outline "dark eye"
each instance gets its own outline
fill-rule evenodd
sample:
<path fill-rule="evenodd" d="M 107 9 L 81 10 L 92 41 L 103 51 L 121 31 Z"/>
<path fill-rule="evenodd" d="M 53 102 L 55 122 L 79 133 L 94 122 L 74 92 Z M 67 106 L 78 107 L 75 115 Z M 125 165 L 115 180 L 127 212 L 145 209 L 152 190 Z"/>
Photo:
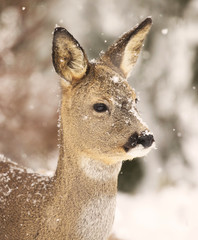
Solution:
<path fill-rule="evenodd" d="M 108 107 L 103 103 L 97 103 L 93 105 L 94 110 L 97 112 L 103 112 L 108 111 Z"/>

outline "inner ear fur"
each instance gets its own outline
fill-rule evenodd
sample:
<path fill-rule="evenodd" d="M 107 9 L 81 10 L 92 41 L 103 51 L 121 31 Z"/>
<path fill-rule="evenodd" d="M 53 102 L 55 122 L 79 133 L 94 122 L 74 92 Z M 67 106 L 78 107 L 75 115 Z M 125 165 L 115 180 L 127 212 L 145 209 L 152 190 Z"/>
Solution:
<path fill-rule="evenodd" d="M 152 19 L 148 16 L 144 21 L 131 30 L 126 33 L 113 44 L 101 58 L 101 59 L 104 63 L 108 65 L 116 71 L 120 73 L 123 77 L 127 78 L 131 72 L 137 60 L 145 38 L 151 27 L 152 23 Z"/>
<path fill-rule="evenodd" d="M 79 80 L 80 79 L 85 75 L 88 67 L 88 61 L 83 49 L 82 49 L 80 45 L 77 41 L 66 29 L 61 27 L 56 27 L 54 33 L 52 52 L 52 58 L 54 67 L 57 73 L 63 78 L 70 82 Z"/>

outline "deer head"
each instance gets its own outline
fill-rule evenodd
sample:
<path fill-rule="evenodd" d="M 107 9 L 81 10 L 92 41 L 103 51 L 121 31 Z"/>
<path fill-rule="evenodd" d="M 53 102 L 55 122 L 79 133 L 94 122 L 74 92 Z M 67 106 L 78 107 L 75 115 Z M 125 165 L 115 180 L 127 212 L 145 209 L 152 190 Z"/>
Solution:
<path fill-rule="evenodd" d="M 127 79 L 131 72 L 140 52 L 143 42 L 150 29 L 152 22 L 151 18 L 146 18 L 142 23 L 126 33 L 117 41 L 94 63 L 90 63 L 84 51 L 80 45 L 76 40 L 66 29 L 59 27 L 55 29 L 53 43 L 53 63 L 56 71 L 61 77 L 62 98 L 61 117 L 61 135 L 63 139 L 63 143 L 75 152 L 92 159 L 96 159 L 107 164 L 112 164 L 123 160 L 132 159 L 136 157 L 144 156 L 153 147 L 154 139 L 147 126 L 142 120 L 136 108 L 137 100 L 135 90 L 127 83 Z"/>

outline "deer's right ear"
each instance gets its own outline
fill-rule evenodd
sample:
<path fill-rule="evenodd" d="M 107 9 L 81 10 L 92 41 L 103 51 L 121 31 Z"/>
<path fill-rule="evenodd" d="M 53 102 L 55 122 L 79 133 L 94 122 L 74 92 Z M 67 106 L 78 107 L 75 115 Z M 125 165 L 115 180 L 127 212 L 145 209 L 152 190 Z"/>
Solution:
<path fill-rule="evenodd" d="M 88 61 L 86 56 L 83 50 L 80 45 L 76 40 L 66 29 L 59 27 L 57 27 L 54 32 L 52 55 L 53 64 L 56 71 L 60 76 L 70 82 L 76 81 L 82 78 L 86 73 L 88 66 Z"/>

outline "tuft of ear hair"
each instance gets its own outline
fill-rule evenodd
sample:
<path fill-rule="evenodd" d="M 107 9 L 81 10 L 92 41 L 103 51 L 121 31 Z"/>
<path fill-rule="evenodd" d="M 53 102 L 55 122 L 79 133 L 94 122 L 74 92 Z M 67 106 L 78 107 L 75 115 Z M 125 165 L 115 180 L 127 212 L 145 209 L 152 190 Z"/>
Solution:
<path fill-rule="evenodd" d="M 82 49 L 80 45 L 77 41 L 66 29 L 61 27 L 56 27 L 54 33 L 53 43 L 52 50 L 52 58 L 54 67 L 56 71 L 61 77 L 70 82 L 76 81 L 82 78 L 85 74 L 87 70 L 88 66 L 88 61 L 83 49 Z"/>
<path fill-rule="evenodd" d="M 120 73 L 123 77 L 127 78 L 131 72 L 137 60 L 145 38 L 150 29 L 152 24 L 152 20 L 151 17 L 147 17 L 144 21 L 131 30 L 126 33 L 120 38 L 107 50 L 105 54 L 101 56 L 101 61 L 115 70 L 115 71 Z"/>

